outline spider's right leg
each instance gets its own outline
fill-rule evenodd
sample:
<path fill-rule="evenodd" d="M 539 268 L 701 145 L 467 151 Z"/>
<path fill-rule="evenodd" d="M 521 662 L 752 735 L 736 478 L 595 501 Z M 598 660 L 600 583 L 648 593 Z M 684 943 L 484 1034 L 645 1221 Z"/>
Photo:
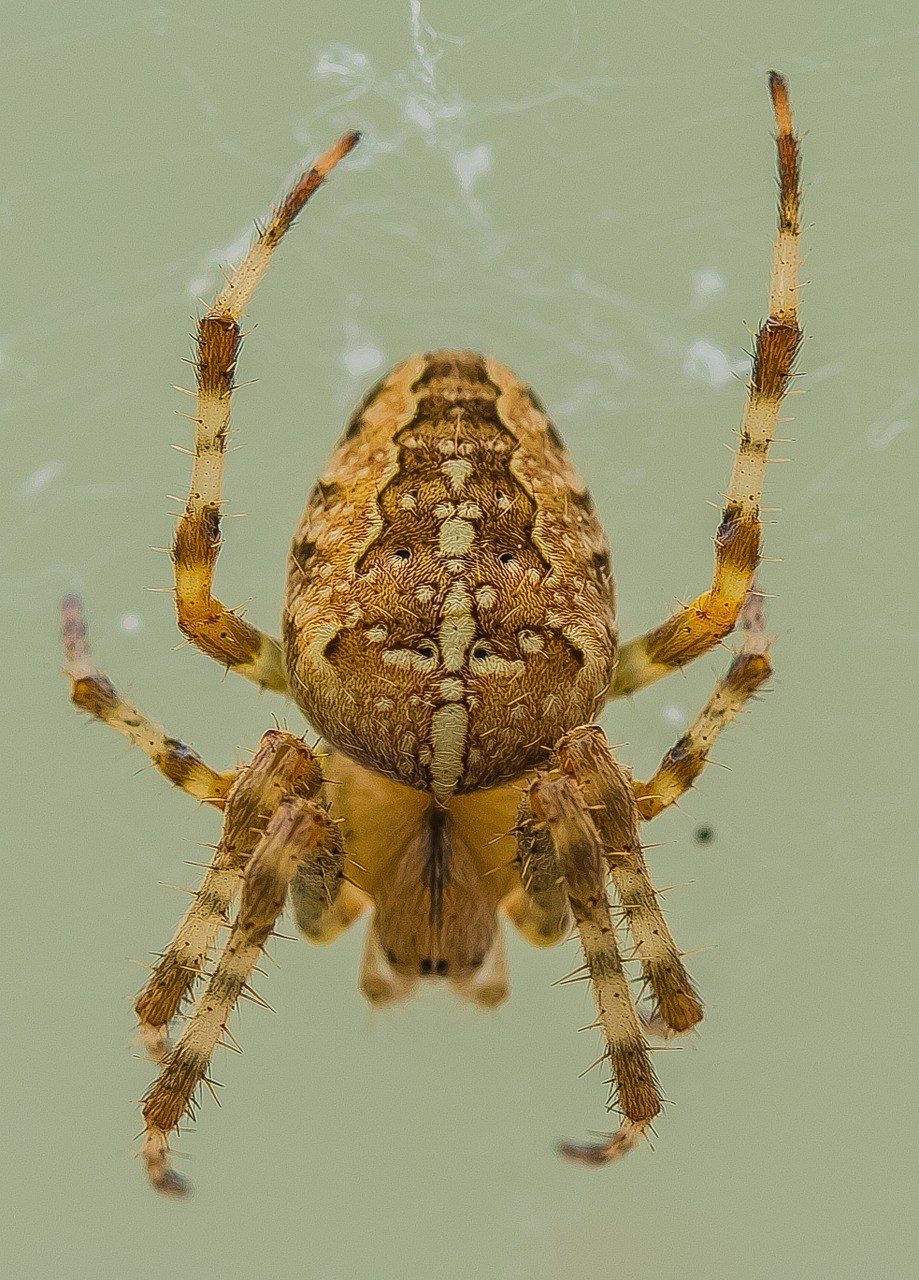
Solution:
<path fill-rule="evenodd" d="M 703 1006 L 662 911 L 639 840 L 639 814 L 631 778 L 615 758 L 601 728 L 593 725 L 572 730 L 559 741 L 553 754 L 555 766 L 575 781 L 603 844 L 611 878 L 629 928 L 641 966 L 644 984 L 653 1002 L 653 1015 L 644 1022 L 647 1029 L 666 1038 L 691 1031 L 703 1018 Z"/>
<path fill-rule="evenodd" d="M 221 496 L 223 470 L 237 357 L 241 338 L 239 321 L 277 246 L 310 196 L 358 141 L 358 133 L 346 134 L 307 171 L 283 200 L 209 311 L 199 321 L 197 339 L 197 402 L 193 472 L 186 508 L 178 523 L 173 551 L 176 608 L 179 627 L 200 650 L 261 686 L 286 694 L 288 687 L 280 641 L 246 623 L 239 614 L 227 608 L 212 594 L 213 574 L 220 547 Z"/>
<path fill-rule="evenodd" d="M 321 789 L 321 773 L 318 761 L 303 741 L 284 731 L 268 731 L 251 762 L 240 770 L 227 797 L 221 836 L 212 861 L 175 934 L 161 956 L 135 1005 L 141 1038 L 152 1060 L 162 1061 L 168 1053 L 168 1028 L 204 969 L 221 927 L 227 925 L 246 867 L 267 821 L 285 795 L 315 797 Z"/>
<path fill-rule="evenodd" d="M 613 1103 L 617 1102 L 623 1116 L 618 1130 L 606 1141 L 594 1144 L 564 1143 L 561 1148 L 562 1154 L 589 1164 L 604 1164 L 635 1148 L 661 1110 L 661 1097 L 648 1049 L 623 966 L 607 896 L 607 863 L 605 850 L 577 781 L 567 774 L 539 776 L 530 788 L 529 799 L 534 819 L 549 833 L 583 950 L 586 969 L 593 986 L 598 1014 L 597 1022 L 605 1041 L 604 1057 L 612 1067 Z"/>
<path fill-rule="evenodd" d="M 567 891 L 549 831 L 534 816 L 529 794 L 525 793 L 518 810 L 515 829 L 520 885 L 504 902 L 504 909 L 516 928 L 533 946 L 553 946 L 570 934 L 574 923 L 569 904 Z"/>
<path fill-rule="evenodd" d="M 71 699 L 74 705 L 106 723 L 143 751 L 162 774 L 174 785 L 200 800 L 222 809 L 236 772 L 218 772 L 209 767 L 194 750 L 180 741 L 167 735 L 154 723 L 124 699 L 105 674 L 95 668 L 88 645 L 85 619 L 80 596 L 68 596 L 61 603 L 61 628 L 66 661 L 66 672 L 71 681 Z"/>
<path fill-rule="evenodd" d="M 739 440 L 720 525 L 715 539 L 716 555 L 711 587 L 665 622 L 621 646 L 610 697 L 627 696 L 706 653 L 734 629 L 750 590 L 761 551 L 760 501 L 767 462 L 782 402 L 790 383 L 794 361 L 802 339 L 798 319 L 800 212 L 799 140 L 795 134 L 786 81 L 774 71 L 768 79 L 776 119 L 779 180 L 778 232 L 773 255 L 768 316 L 755 337 L 753 366 Z"/>
<path fill-rule="evenodd" d="M 717 738 L 771 676 L 770 642 L 766 631 L 762 596 L 752 589 L 742 610 L 743 644 L 697 716 L 677 742 L 664 756 L 655 774 L 647 781 L 632 780 L 640 818 L 646 821 L 654 818 L 679 799 L 693 784 L 707 763 L 709 753 Z"/>

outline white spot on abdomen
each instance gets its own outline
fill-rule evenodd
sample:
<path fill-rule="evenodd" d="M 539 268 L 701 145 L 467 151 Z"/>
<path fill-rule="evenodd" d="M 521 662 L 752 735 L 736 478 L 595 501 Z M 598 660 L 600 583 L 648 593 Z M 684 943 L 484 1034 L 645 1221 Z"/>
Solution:
<path fill-rule="evenodd" d="M 471 599 L 465 586 L 458 582 L 451 587 L 445 602 L 445 611 L 439 634 L 439 645 L 444 666 L 449 671 L 456 671 L 462 668 L 466 653 L 475 635 L 475 623 L 471 613 Z"/>
<path fill-rule="evenodd" d="M 474 537 L 474 526 L 466 520 L 455 518 L 448 518 L 441 526 L 439 532 L 439 550 L 443 556 L 456 557 L 464 555 L 470 550 Z"/>
<path fill-rule="evenodd" d="M 432 787 L 436 795 L 451 794 L 461 776 L 463 765 L 463 750 L 468 722 L 468 715 L 465 707 L 456 703 L 450 703 L 437 709 L 434 713 L 431 725 L 433 756 L 430 767 Z"/>
<path fill-rule="evenodd" d="M 454 492 L 459 492 L 472 472 L 473 468 L 470 461 L 459 459 L 453 459 L 442 464 L 441 470 L 446 476 Z"/>

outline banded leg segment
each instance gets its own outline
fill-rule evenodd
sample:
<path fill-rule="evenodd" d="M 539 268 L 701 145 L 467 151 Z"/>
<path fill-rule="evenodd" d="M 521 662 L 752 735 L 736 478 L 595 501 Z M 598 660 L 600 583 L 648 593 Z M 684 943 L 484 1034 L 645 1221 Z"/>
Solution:
<path fill-rule="evenodd" d="M 359 134 L 345 135 L 306 172 L 280 204 L 207 314 L 199 322 L 197 340 L 197 403 L 193 473 L 186 509 L 178 524 L 173 550 L 178 624 L 187 637 L 205 653 L 263 687 L 285 694 L 288 690 L 280 641 L 251 626 L 212 595 L 213 575 L 221 543 L 220 534 L 222 480 L 242 315 L 274 252 L 302 208 L 330 172 L 356 144 Z"/>
<path fill-rule="evenodd" d="M 652 778 L 645 782 L 634 780 L 632 785 L 641 819 L 645 821 L 652 819 L 678 800 L 692 785 L 703 769 L 716 739 L 771 676 L 772 671 L 762 598 L 755 587 L 749 592 L 741 617 L 744 635 L 743 646 L 689 728 L 666 754 Z"/>
<path fill-rule="evenodd" d="M 541 775 L 529 789 L 534 818 L 548 829 L 564 881 L 595 996 L 599 1025 L 605 1041 L 605 1055 L 612 1068 L 612 1093 L 610 1107 L 618 1103 L 623 1119 L 616 1133 L 603 1143 L 563 1143 L 560 1149 L 563 1155 L 591 1164 L 607 1163 L 635 1148 L 661 1109 L 661 1096 L 618 946 L 606 890 L 606 862 L 603 846 L 577 783 L 568 775 Z"/>
<path fill-rule="evenodd" d="M 704 1008 L 663 914 L 642 850 L 638 832 L 639 814 L 630 777 L 614 758 L 601 728 L 589 726 L 569 732 L 558 744 L 553 757 L 558 768 L 575 780 L 601 838 L 612 881 L 632 936 L 646 987 L 653 1001 L 653 1014 L 647 1025 L 666 1037 L 687 1032 L 702 1020 Z"/>
<path fill-rule="evenodd" d="M 526 792 L 517 813 L 516 835 L 519 864 L 520 889 L 504 903 L 505 910 L 517 929 L 534 946 L 552 946 L 570 933 L 573 922 L 564 880 L 549 831 L 535 818 L 530 798 Z"/>
<path fill-rule="evenodd" d="M 779 182 L 778 231 L 773 258 L 768 317 L 756 335 L 752 373 L 744 416 L 722 518 L 715 540 L 715 565 L 712 587 L 661 625 L 625 644 L 620 650 L 618 667 L 610 691 L 610 697 L 629 695 L 707 652 L 734 628 L 759 563 L 761 539 L 759 505 L 767 461 L 781 404 L 788 387 L 802 335 L 798 323 L 800 211 L 799 141 L 795 135 L 786 82 L 773 71 L 769 83 L 776 120 Z"/>
<path fill-rule="evenodd" d="M 143 1107 L 145 1134 L 141 1152 L 153 1187 L 166 1194 L 183 1195 L 188 1185 L 172 1168 L 169 1159 L 169 1135 L 177 1129 L 183 1117 L 193 1109 L 195 1092 L 206 1079 L 210 1062 L 232 1010 L 244 992 L 286 902 L 288 891 L 299 868 L 321 848 L 330 823 L 323 809 L 300 797 L 288 797 L 278 806 L 245 871 L 240 908 L 224 950 L 180 1038 L 165 1063 L 160 1076 L 146 1096 Z"/>
<path fill-rule="evenodd" d="M 218 772 L 209 767 L 192 748 L 166 734 L 119 693 L 107 676 L 96 669 L 89 648 L 82 599 L 72 594 L 61 602 L 61 628 L 67 673 L 71 682 L 71 701 L 78 707 L 110 726 L 143 751 L 162 774 L 174 785 L 200 800 L 222 809 L 236 772 Z"/>
<path fill-rule="evenodd" d="M 299 868 L 291 886 L 291 902 L 298 929 L 311 942 L 324 945 L 330 943 L 352 924 L 366 909 L 368 900 L 345 880 L 345 865 L 346 857 L 338 826 L 330 824 L 322 849 Z"/>
<path fill-rule="evenodd" d="M 244 871 L 267 821 L 284 796 L 315 797 L 321 786 L 320 765 L 303 741 L 283 731 L 266 732 L 252 761 L 241 770 L 228 796 L 220 842 L 191 904 L 136 1002 L 140 1038 L 153 1061 L 162 1061 L 168 1053 L 168 1028 L 204 970 L 221 927 L 229 924 L 230 913 L 242 881 Z"/>

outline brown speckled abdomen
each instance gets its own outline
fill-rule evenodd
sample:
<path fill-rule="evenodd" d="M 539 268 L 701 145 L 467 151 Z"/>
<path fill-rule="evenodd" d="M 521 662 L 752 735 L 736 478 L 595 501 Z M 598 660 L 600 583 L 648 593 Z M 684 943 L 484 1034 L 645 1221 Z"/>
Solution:
<path fill-rule="evenodd" d="M 331 744 L 364 766 L 440 797 L 497 786 L 535 768 L 564 731 L 592 720 L 608 691 L 616 656 L 615 609 L 608 546 L 594 507 L 558 436 L 530 391 L 505 366 L 469 352 L 444 351 L 410 357 L 377 385 L 359 407 L 315 489 L 293 540 L 288 570 L 283 636 L 290 687 L 306 717 Z"/>

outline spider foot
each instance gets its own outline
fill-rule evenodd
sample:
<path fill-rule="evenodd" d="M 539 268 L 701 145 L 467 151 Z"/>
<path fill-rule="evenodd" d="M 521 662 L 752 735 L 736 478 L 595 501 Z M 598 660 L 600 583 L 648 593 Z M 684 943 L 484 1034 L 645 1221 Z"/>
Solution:
<path fill-rule="evenodd" d="M 582 1142 L 562 1141 L 557 1144 L 557 1152 L 568 1160 L 590 1166 L 605 1165 L 623 1157 L 640 1145 L 650 1123 L 623 1119 L 616 1132 L 606 1136 L 606 1140 L 595 1142 Z"/>
<path fill-rule="evenodd" d="M 191 1183 L 175 1171 L 171 1163 L 168 1137 L 164 1130 L 156 1128 L 148 1128 L 139 1154 L 145 1163 L 148 1179 L 153 1188 L 161 1194 L 175 1198 L 184 1198 L 191 1194 Z"/>
<path fill-rule="evenodd" d="M 677 1028 L 669 1024 L 660 1013 L 656 1011 L 649 1013 L 639 1012 L 639 1019 L 646 1037 L 662 1041 L 669 1041 L 686 1034 L 692 1027 L 682 1028 Z"/>
<path fill-rule="evenodd" d="M 157 1025 L 145 1022 L 140 1022 L 137 1029 L 136 1040 L 143 1048 L 148 1058 L 153 1062 L 159 1064 L 164 1063 L 171 1047 L 169 1039 L 168 1028 L 167 1024 Z"/>

